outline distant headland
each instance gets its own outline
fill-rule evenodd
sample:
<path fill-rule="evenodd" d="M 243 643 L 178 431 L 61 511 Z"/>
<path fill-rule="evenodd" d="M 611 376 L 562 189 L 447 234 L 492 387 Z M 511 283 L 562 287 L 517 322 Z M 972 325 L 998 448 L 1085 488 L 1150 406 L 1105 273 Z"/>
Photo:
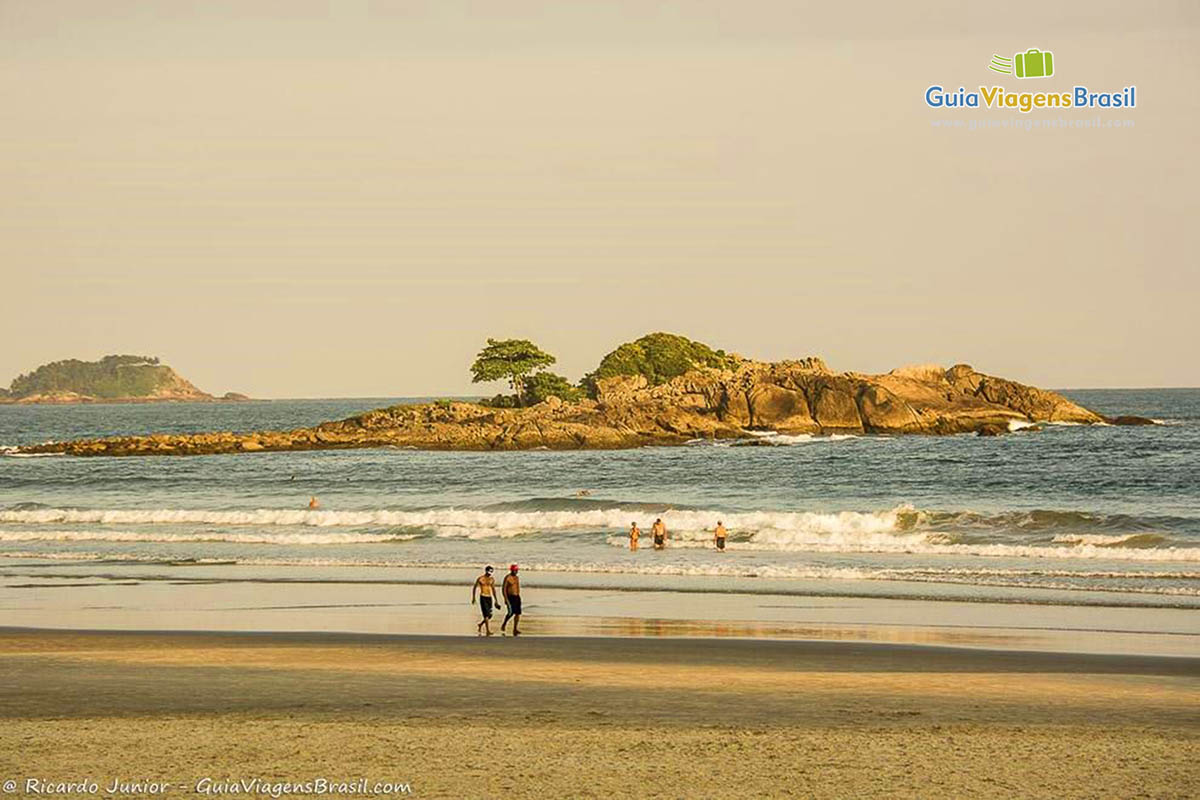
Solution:
<path fill-rule="evenodd" d="M 132 355 L 108 355 L 96 361 L 69 359 L 43 365 L 14 379 L 8 389 L 0 389 L 0 403 L 25 404 L 129 403 L 183 401 L 237 401 L 250 399 L 237 393 L 228 393 L 219 398 L 202 391 L 155 357 Z"/>
<path fill-rule="evenodd" d="M 132 436 L 45 443 L 21 448 L 25 453 L 61 453 L 83 456 L 182 455 L 383 447 L 450 450 L 611 449 L 726 439 L 737 445 L 767 444 L 773 435 L 880 434 L 959 434 L 998 435 L 1016 431 L 1035 432 L 1045 423 L 1090 424 L 1141 424 L 1153 422 L 1132 417 L 1108 419 L 1056 393 L 978 372 L 966 364 L 906 366 L 881 375 L 831 371 L 819 357 L 763 363 L 670 334 L 655 333 L 617 347 L 577 384 L 546 369 L 556 359 L 527 340 L 489 340 L 470 368 L 476 383 L 506 379 L 513 393 L 478 402 L 440 401 L 382 408 L 342 420 L 289 431 L 226 432 Z"/>

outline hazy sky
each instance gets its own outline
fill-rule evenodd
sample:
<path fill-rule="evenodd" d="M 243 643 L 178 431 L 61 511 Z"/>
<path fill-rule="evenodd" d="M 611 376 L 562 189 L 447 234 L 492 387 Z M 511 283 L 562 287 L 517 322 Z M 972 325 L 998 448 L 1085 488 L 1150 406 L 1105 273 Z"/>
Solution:
<path fill-rule="evenodd" d="M 559 357 L 558 371 L 576 379 L 617 343 L 657 329 L 679 332 L 743 354 L 770 359 L 820 354 L 835 368 L 877 372 L 910 362 L 971 363 L 981 370 L 1048 386 L 1200 386 L 1198 186 L 1200 3 L 925 3 L 677 2 L 325 2 L 241 0 L 0 0 L 0 385 L 46 360 L 121 352 L 156 354 L 206 390 L 267 397 L 413 395 L 494 391 L 470 386 L 467 366 L 487 336 L 532 338 Z M 1138 85 L 1138 109 L 1126 114 L 1071 111 L 1065 117 L 1133 120 L 1133 129 L 948 131 L 930 126 L 935 119 L 1017 119 L 1010 111 L 935 112 L 924 105 L 924 89 L 933 85 L 1069 91 L 1076 83 L 1106 90 Z M 986 71 L 988 60 L 1032 47 L 1055 52 L 1055 77 L 1023 82 Z"/>

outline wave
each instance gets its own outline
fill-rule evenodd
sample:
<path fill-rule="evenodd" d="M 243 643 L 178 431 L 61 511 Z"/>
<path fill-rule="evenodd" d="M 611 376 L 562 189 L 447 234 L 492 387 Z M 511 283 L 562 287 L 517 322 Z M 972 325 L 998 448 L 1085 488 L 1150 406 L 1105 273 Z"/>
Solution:
<path fill-rule="evenodd" d="M 542 573 L 539 582 L 548 588 L 556 584 L 547 580 L 547 573 L 691 577 L 708 577 L 855 582 L 896 582 L 967 585 L 987 587 L 1170 596 L 1185 598 L 1200 597 L 1200 587 L 1165 585 L 1129 585 L 1129 579 L 1194 580 L 1200 577 L 1196 572 L 1160 573 L 1061 570 L 917 569 L 812 565 L 743 565 L 727 560 L 705 563 L 648 563 L 532 560 L 521 564 L 527 573 Z M 175 558 L 144 554 L 118 554 L 94 552 L 44 553 L 33 551 L 0 551 L 3 558 L 93 562 L 124 562 L 173 566 L 237 565 L 255 567 L 351 567 L 441 569 L 478 569 L 477 561 L 395 558 L 299 557 Z M 705 592 L 745 592 L 745 585 L 705 588 Z M 1094 583 L 1097 578 L 1127 581 L 1121 584 Z M 994 601 L 1002 598 L 975 598 L 954 596 L 955 600 L 984 599 Z M 1026 596 L 1018 602 L 1040 602 Z M 787 594 L 775 588 L 770 592 Z M 937 595 L 929 599 L 948 599 Z M 411 579 L 398 577 L 400 583 Z"/>
<path fill-rule="evenodd" d="M 1072 547 L 1056 547 L 1043 545 L 946 543 L 937 541 L 934 535 L 919 534 L 897 537 L 877 536 L 839 536 L 785 539 L 778 537 L 764 541 L 756 535 L 745 541 L 729 541 L 726 548 L 731 552 L 744 551 L 806 552 L 830 554 L 845 553 L 873 553 L 962 556 L 1033 559 L 1090 559 L 1114 561 L 1200 563 L 1200 547 L 1170 547 L 1139 549 L 1123 549 L 1109 545 L 1082 544 Z M 702 541 L 677 538 L 669 546 L 694 549 L 711 547 L 711 537 Z M 628 539 L 622 536 L 610 536 L 606 542 L 617 547 L 628 547 Z"/>
<path fill-rule="evenodd" d="M 868 441 L 889 441 L 891 436 L 875 434 L 866 435 L 852 434 L 785 434 L 777 431 L 749 430 L 749 438 L 725 439 L 720 440 L 700 438 L 689 439 L 686 444 L 694 446 L 729 447 L 750 444 L 778 446 L 790 446 L 820 443 L 832 443 L 860 439 Z"/>
<path fill-rule="evenodd" d="M 1061 534 L 1054 537 L 1052 542 L 1058 544 L 1093 545 L 1099 547 L 1135 547 L 1150 548 L 1159 546 L 1167 540 L 1164 536 L 1152 533 L 1135 533 L 1120 535 L 1088 534 Z"/>
<path fill-rule="evenodd" d="M 623 533 L 634 520 L 645 529 L 652 518 L 661 516 L 670 531 L 673 547 L 697 548 L 709 545 L 712 527 L 721 520 L 731 532 L 729 549 L 795 552 L 897 553 L 1030 558 L 1073 558 L 1136 561 L 1200 561 L 1200 546 L 1186 546 L 1197 520 L 1184 518 L 1143 518 L 1075 511 L 1021 511 L 986 515 L 973 512 L 922 511 L 907 505 L 871 512 L 742 511 L 730 513 L 642 503 L 618 504 L 604 500 L 537 498 L 478 509 L 370 510 L 353 511 L 276 509 L 220 510 L 168 509 L 63 509 L 24 504 L 0 511 L 0 523 L 34 526 L 44 525 L 153 526 L 214 526 L 217 530 L 166 532 L 138 530 L 112 534 L 145 537 L 125 541 L 226 541 L 313 544 L 375 543 L 425 537 L 478 540 L 552 534 L 602 534 L 615 546 L 625 545 Z M 29 541 L 42 534 L 24 530 L 0 532 L 0 541 Z M 220 531 L 221 527 L 292 528 L 286 533 Z M 303 531 L 314 528 L 361 530 L 317 535 Z M 1185 545 L 1168 538 L 1163 531 L 1182 531 Z M 80 531 L 97 540 L 106 540 L 104 531 Z"/>
<path fill-rule="evenodd" d="M 1148 516 L 1136 516 L 1124 514 L 1108 514 L 1071 510 L 1025 510 L 986 514 L 970 511 L 922 511 L 922 522 L 937 530 L 961 530 L 984 529 L 1030 533 L 1085 533 L 1095 531 L 1113 531 L 1126 535 L 1132 532 L 1155 532 L 1165 529 L 1186 532 L 1200 530 L 1200 521 L 1192 517 Z"/>
<path fill-rule="evenodd" d="M 14 446 L 5 446 L 0 448 L 0 457 L 21 458 L 39 458 L 65 456 L 65 454 L 56 452 L 48 453 L 28 453 L 18 452 L 18 447 Z"/>
<path fill-rule="evenodd" d="M 482 511 L 565 511 L 588 510 L 618 510 L 658 514 L 669 512 L 675 510 L 695 510 L 695 507 L 685 504 L 674 504 L 640 501 L 618 501 L 594 498 L 587 496 L 573 497 L 543 497 L 512 501 L 500 502 L 482 506 Z"/>
<path fill-rule="evenodd" d="M 774 445 L 784 446 L 826 442 L 837 442 L 863 438 L 855 434 L 812 434 L 808 433 L 796 434 L 786 434 L 775 431 L 747 431 L 750 435 L 759 441 Z M 880 440 L 885 440 L 891 438 L 886 436 L 873 436 L 869 438 Z"/>
<path fill-rule="evenodd" d="M 355 511 L 273 509 L 236 510 L 128 509 L 111 510 L 44 508 L 12 508 L 0 511 L 0 522 L 23 524 L 193 524 L 320 527 L 371 526 L 436 529 L 447 535 L 488 531 L 501 535 L 551 530 L 592 529 L 625 529 L 633 520 L 645 525 L 645 513 L 660 515 L 673 530 L 699 533 L 711 529 L 718 519 L 741 530 L 797 530 L 814 531 L 873 530 L 884 531 L 904 527 L 903 517 L 916 517 L 912 507 L 902 506 L 884 512 L 743 512 L 730 514 L 677 508 L 663 511 L 611 506 L 584 510 L 497 510 L 449 508 L 408 511 L 367 510 Z"/>
<path fill-rule="evenodd" d="M 419 534 L 369 534 L 348 532 L 328 533 L 318 533 L 180 532 L 149 532 L 94 530 L 83 531 L 73 530 L 0 531 L 0 542 L 122 542 L 177 543 L 220 542 L 251 544 L 332 545 L 401 542 L 419 538 Z"/>

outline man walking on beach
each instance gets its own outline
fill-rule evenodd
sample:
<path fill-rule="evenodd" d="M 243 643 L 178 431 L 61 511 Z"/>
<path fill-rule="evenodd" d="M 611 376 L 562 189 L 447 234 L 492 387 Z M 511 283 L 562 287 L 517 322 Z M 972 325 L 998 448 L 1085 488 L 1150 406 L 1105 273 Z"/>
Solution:
<path fill-rule="evenodd" d="M 487 637 L 493 635 L 490 629 L 490 620 L 493 614 L 493 603 L 498 607 L 499 601 L 493 576 L 493 567 L 489 565 L 485 567 L 484 574 L 477 578 L 472 589 L 471 602 L 474 606 L 477 590 L 479 594 L 479 599 L 482 616 L 482 620 L 477 626 L 477 631 L 486 630 Z"/>
<path fill-rule="evenodd" d="M 501 630 L 504 631 L 510 619 L 513 620 L 512 636 L 520 636 L 519 622 L 522 611 L 521 605 L 520 586 L 518 575 L 519 566 L 513 563 L 510 567 L 510 572 L 503 581 L 502 590 L 508 610 L 506 616 L 501 625 Z"/>
<path fill-rule="evenodd" d="M 651 531 L 653 538 L 654 549 L 661 550 L 666 547 L 667 532 L 665 525 L 659 517 L 653 525 Z"/>
<path fill-rule="evenodd" d="M 629 533 L 630 549 L 632 551 L 637 551 L 641 532 L 636 522 L 632 522 Z"/>
<path fill-rule="evenodd" d="M 727 537 L 727 531 L 720 520 L 718 522 L 714 531 L 714 540 L 717 551 L 724 551 Z"/>

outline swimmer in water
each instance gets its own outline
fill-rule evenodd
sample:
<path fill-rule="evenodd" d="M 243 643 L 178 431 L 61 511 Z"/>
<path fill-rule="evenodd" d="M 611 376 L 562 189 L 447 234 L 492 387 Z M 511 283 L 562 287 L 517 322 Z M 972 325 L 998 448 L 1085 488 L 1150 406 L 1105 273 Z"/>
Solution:
<path fill-rule="evenodd" d="M 659 517 L 652 526 L 651 531 L 653 538 L 653 545 L 655 550 L 662 550 L 666 548 L 667 532 L 665 525 Z"/>
<path fill-rule="evenodd" d="M 714 540 L 717 551 L 724 551 L 728 533 L 722 522 L 719 520 L 714 531 Z"/>
<path fill-rule="evenodd" d="M 308 505 L 308 510 L 315 510 L 319 509 L 320 505 L 318 500 L 315 496 L 311 496 Z"/>

